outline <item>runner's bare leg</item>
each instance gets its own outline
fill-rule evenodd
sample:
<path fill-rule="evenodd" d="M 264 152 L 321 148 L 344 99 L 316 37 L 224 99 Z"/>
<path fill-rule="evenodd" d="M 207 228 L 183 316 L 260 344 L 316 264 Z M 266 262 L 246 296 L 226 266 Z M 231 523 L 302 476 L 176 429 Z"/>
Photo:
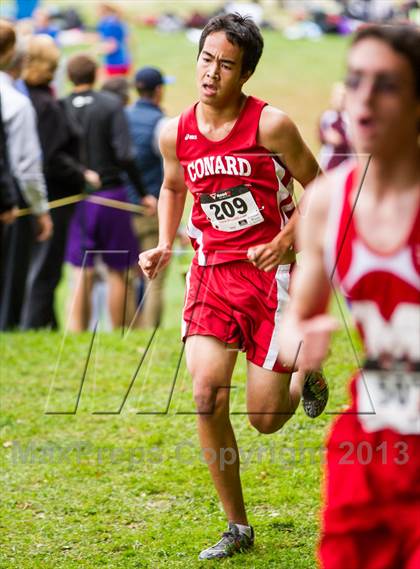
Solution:
<path fill-rule="evenodd" d="M 260 367 L 251 362 L 247 362 L 248 373 L 247 390 L 247 407 L 249 419 L 251 423 L 259 432 L 267 434 L 273 433 L 280 429 L 293 415 L 299 403 L 301 397 L 304 375 L 302 372 L 293 373 L 292 377 L 290 373 L 279 373 L 269 370 Z"/>
<path fill-rule="evenodd" d="M 225 344 L 213 337 L 207 336 L 193 336 L 186 339 L 186 353 L 187 367 L 193 378 L 194 397 L 198 414 L 198 433 L 202 449 L 209 449 L 204 454 L 212 478 L 225 512 L 228 521 L 248 525 L 245 509 L 240 476 L 239 452 L 229 415 L 229 403 L 231 378 L 238 353 L 227 348 Z M 222 462 L 225 457 L 228 462 Z"/>

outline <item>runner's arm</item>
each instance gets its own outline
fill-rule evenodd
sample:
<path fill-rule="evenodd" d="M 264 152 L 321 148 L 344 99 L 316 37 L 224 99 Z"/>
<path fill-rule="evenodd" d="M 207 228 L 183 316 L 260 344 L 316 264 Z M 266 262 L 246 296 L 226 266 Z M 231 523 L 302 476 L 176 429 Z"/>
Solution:
<path fill-rule="evenodd" d="M 337 326 L 336 320 L 326 314 L 331 291 L 330 279 L 326 271 L 324 260 L 324 244 L 328 210 L 331 188 L 329 183 L 325 177 L 320 179 L 308 190 L 303 199 L 306 214 L 299 217 L 297 229 L 297 243 L 302 252 L 302 261 L 293 273 L 291 288 L 291 299 L 286 309 L 282 322 L 279 339 L 280 345 L 280 357 L 281 361 L 305 370 L 318 369 L 327 355 L 331 333 Z"/>
<path fill-rule="evenodd" d="M 183 171 L 176 154 L 176 145 L 178 125 L 178 118 L 169 121 L 162 131 L 160 138 L 160 147 L 164 164 L 164 178 L 158 202 L 159 234 L 159 241 L 158 246 L 140 254 L 139 259 L 139 265 L 149 279 L 153 279 L 169 263 L 171 256 L 171 250 L 183 213 L 187 190 L 184 180 Z"/>
<path fill-rule="evenodd" d="M 163 157 L 164 177 L 159 197 L 158 207 L 159 227 L 159 247 L 171 248 L 175 238 L 183 213 L 187 191 L 184 179 L 183 170 L 176 154 L 176 145 L 178 125 L 178 118 L 169 120 L 161 131 L 159 145 Z"/>
<path fill-rule="evenodd" d="M 293 177 L 305 187 L 320 173 L 320 169 L 315 158 L 304 141 L 293 121 L 281 111 L 268 105 L 263 110 L 260 121 L 259 136 L 259 143 L 277 156 L 288 169 Z M 271 243 L 264 244 L 251 248 L 249 252 L 249 259 L 259 268 L 266 271 L 271 270 L 279 264 L 287 264 L 294 261 L 294 252 L 289 250 L 295 243 L 295 232 L 299 214 L 297 208 L 288 222 Z"/>
<path fill-rule="evenodd" d="M 294 179 L 298 181 L 304 188 L 309 184 L 320 174 L 321 170 L 314 156 L 303 139 L 296 125 L 285 113 L 271 106 L 266 106 L 261 114 L 260 127 L 260 136 L 262 145 L 276 154 L 289 171 Z M 285 243 L 294 244 L 295 233 L 297 222 L 300 212 L 296 209 L 287 224 L 280 233 L 278 237 Z"/>
<path fill-rule="evenodd" d="M 279 158 L 281 162 L 285 165 L 293 177 L 304 187 L 311 183 L 320 172 L 320 168 L 314 156 L 304 141 L 295 123 L 284 113 L 278 109 L 267 105 L 263 110 L 260 118 L 259 135 L 259 139 L 261 144 Z"/>

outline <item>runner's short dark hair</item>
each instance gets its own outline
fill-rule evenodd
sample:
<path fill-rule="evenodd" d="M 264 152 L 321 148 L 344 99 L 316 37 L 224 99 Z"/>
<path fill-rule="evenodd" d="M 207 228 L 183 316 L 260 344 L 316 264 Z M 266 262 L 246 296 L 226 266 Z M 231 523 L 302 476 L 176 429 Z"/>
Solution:
<path fill-rule="evenodd" d="M 351 46 L 355 45 L 361 41 L 367 39 L 377 39 L 385 43 L 397 53 L 405 57 L 412 68 L 415 82 L 415 87 L 416 97 L 420 99 L 420 30 L 412 24 L 404 24 L 382 25 L 374 24 L 362 27 L 356 33 L 352 41 Z"/>
<path fill-rule="evenodd" d="M 93 84 L 95 81 L 96 73 L 98 66 L 94 58 L 87 54 L 76 54 L 69 59 L 67 66 L 67 71 L 70 81 L 76 86 L 86 84 Z"/>
<path fill-rule="evenodd" d="M 229 14 L 213 17 L 204 28 L 200 38 L 198 55 L 200 55 L 206 39 L 210 34 L 222 31 L 224 32 L 229 42 L 241 48 L 243 52 L 242 67 L 242 74 L 249 72 L 253 73 L 257 65 L 263 51 L 264 43 L 260 30 L 251 17 L 246 16 L 244 17 L 236 13 L 229 13 Z"/>

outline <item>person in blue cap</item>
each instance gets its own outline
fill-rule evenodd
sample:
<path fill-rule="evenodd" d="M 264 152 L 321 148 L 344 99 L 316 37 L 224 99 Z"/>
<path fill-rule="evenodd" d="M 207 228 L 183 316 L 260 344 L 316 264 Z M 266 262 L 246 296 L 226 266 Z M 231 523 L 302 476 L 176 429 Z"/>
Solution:
<path fill-rule="evenodd" d="M 134 143 L 137 166 L 142 173 L 142 179 L 148 194 L 152 195 L 158 198 L 163 179 L 163 169 L 162 158 L 159 148 L 159 135 L 162 127 L 167 120 L 161 106 L 164 95 L 164 85 L 172 80 L 164 77 L 159 69 L 152 67 L 143 67 L 136 72 L 134 83 L 139 96 L 138 100 L 126 110 L 131 136 Z M 143 327 L 155 328 L 160 323 L 163 310 L 163 285 L 166 271 L 162 271 L 157 278 L 149 283 L 143 301 L 139 324 Z M 158 218 L 156 214 L 149 217 L 135 218 L 136 232 L 139 238 L 141 249 L 146 250 L 156 247 L 158 240 Z"/>

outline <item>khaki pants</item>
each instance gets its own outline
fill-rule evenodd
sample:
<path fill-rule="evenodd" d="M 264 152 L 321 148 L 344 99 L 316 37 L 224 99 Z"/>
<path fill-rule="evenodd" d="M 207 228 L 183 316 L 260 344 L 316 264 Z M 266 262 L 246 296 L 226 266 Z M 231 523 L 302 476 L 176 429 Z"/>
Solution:
<path fill-rule="evenodd" d="M 146 284 L 141 313 L 139 319 L 139 326 L 143 328 L 155 328 L 161 321 L 163 310 L 163 287 L 167 269 L 167 268 L 158 273 L 157 277 L 151 281 L 145 280 Z M 140 249 L 143 251 L 156 247 L 158 243 L 158 215 L 150 217 L 141 216 L 134 216 L 134 224 L 135 232 L 140 242 Z"/>

